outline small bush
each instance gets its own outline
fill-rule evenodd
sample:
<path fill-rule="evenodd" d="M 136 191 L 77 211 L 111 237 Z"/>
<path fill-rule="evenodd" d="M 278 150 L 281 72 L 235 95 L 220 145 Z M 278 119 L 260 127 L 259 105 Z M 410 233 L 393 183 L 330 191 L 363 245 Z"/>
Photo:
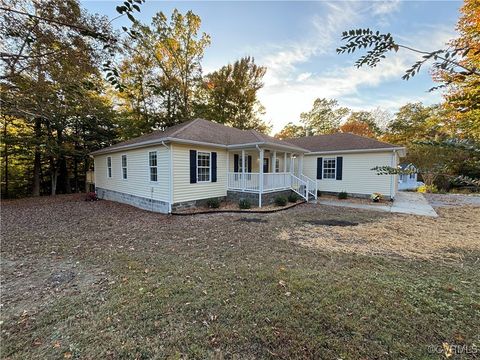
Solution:
<path fill-rule="evenodd" d="M 275 199 L 275 204 L 278 206 L 284 206 L 286 205 L 288 200 L 287 201 L 287 197 L 283 196 L 277 196 Z"/>
<path fill-rule="evenodd" d="M 250 200 L 246 199 L 241 199 L 238 204 L 240 209 L 249 209 L 251 208 L 251 204 Z"/>
<path fill-rule="evenodd" d="M 345 191 L 341 191 L 343 192 L 339 192 L 338 195 L 338 199 L 347 199 L 348 197 L 348 193 Z"/>
<path fill-rule="evenodd" d="M 377 192 L 371 194 L 370 199 L 374 202 L 379 202 L 382 198 L 382 194 Z"/>
<path fill-rule="evenodd" d="M 220 207 L 220 202 L 218 198 L 212 198 L 207 200 L 207 206 L 210 208 L 215 208 L 215 209 Z"/>
<path fill-rule="evenodd" d="M 298 198 L 297 194 L 296 194 L 292 192 L 288 197 L 288 201 L 292 203 L 293 203 L 297 202 Z"/>
<path fill-rule="evenodd" d="M 438 193 L 438 189 L 437 186 L 433 185 L 421 185 L 421 186 L 417 188 L 417 192 L 424 193 Z"/>

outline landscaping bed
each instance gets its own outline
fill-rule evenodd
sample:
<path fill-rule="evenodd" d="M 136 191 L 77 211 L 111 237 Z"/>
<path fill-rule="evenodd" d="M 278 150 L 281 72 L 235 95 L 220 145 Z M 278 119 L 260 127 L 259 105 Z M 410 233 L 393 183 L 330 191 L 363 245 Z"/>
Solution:
<path fill-rule="evenodd" d="M 237 203 L 224 201 L 220 202 L 219 207 L 217 208 L 203 207 L 199 207 L 191 209 L 179 211 L 172 212 L 173 215 L 186 215 L 222 213 L 271 213 L 289 209 L 306 202 L 303 200 L 298 200 L 294 202 L 287 202 L 287 204 L 283 206 L 273 204 L 262 206 L 261 208 L 257 206 L 246 209 L 241 209 Z"/>
<path fill-rule="evenodd" d="M 326 194 L 322 194 L 322 195 L 318 197 L 318 200 L 330 201 L 335 202 L 340 202 L 360 204 L 366 205 L 383 206 L 391 206 L 392 202 L 389 200 L 385 199 L 381 199 L 377 202 L 375 202 L 368 198 L 364 198 L 349 196 L 345 199 L 339 199 L 339 197 L 334 195 Z"/>

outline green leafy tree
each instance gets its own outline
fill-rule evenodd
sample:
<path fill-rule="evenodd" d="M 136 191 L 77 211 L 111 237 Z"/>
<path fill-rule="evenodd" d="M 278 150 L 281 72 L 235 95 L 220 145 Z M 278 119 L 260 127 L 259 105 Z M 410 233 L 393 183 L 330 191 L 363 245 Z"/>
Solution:
<path fill-rule="evenodd" d="M 310 111 L 301 113 L 300 120 L 309 135 L 329 134 L 337 132 L 342 120 L 349 114 L 349 109 L 344 107 L 340 107 L 337 100 L 330 100 L 323 98 L 317 98 L 314 102 L 313 107 Z"/>
<path fill-rule="evenodd" d="M 369 134 L 370 133 L 372 137 L 373 135 L 377 136 L 381 135 L 382 131 L 377 123 L 375 118 L 374 113 L 367 111 L 355 111 L 351 112 L 347 119 L 347 123 L 349 122 L 353 123 L 357 122 L 366 124 L 369 130 Z"/>
<path fill-rule="evenodd" d="M 201 20 L 199 16 L 190 11 L 182 15 L 178 10 L 174 10 L 169 20 L 163 12 L 157 13 L 153 18 L 150 26 L 136 22 L 132 28 L 134 36 L 124 43 L 123 59 L 120 67 L 122 87 L 123 92 L 116 94 L 121 101 L 122 115 L 125 124 L 131 123 L 124 132 L 123 137 L 128 137 L 148 132 L 153 129 L 171 126 L 189 119 L 193 117 L 194 113 L 195 96 L 201 84 L 202 75 L 201 70 L 201 62 L 205 48 L 210 44 L 210 36 L 200 32 Z"/>
<path fill-rule="evenodd" d="M 281 139 L 295 138 L 302 137 L 306 135 L 306 130 L 304 126 L 295 124 L 291 122 L 289 122 L 289 123 L 285 125 L 283 129 L 278 133 L 275 136 L 276 138 Z"/>
<path fill-rule="evenodd" d="M 82 23 L 92 29 L 105 29 L 105 20 L 91 17 L 82 10 L 76 1 L 70 0 L 66 2 L 47 1 L 40 3 L 32 2 L 31 7 L 36 15 L 32 17 L 22 16 L 12 17 L 13 12 L 8 12 L 2 19 L 2 28 L 7 24 L 15 23 L 19 27 L 16 33 L 12 28 L 8 36 L 9 47 L 23 54 L 20 61 L 12 61 L 11 57 L 2 57 L 5 72 L 0 83 L 2 90 L 0 98 L 4 115 L 18 119 L 22 119 L 30 130 L 25 137 L 19 133 L 13 141 L 17 143 L 24 143 L 31 152 L 33 163 L 32 195 L 39 195 L 43 186 L 43 192 L 56 193 L 58 184 L 62 192 L 70 192 L 70 169 L 76 144 L 70 139 L 74 125 L 95 117 L 99 119 L 104 118 L 105 112 L 99 114 L 95 112 L 95 107 L 87 107 L 91 94 L 91 84 L 101 78 L 99 69 L 105 55 L 101 41 L 91 41 L 96 37 L 85 35 L 83 31 L 67 26 L 58 25 L 57 21 L 73 24 Z M 49 185 L 43 180 L 48 172 L 50 180 Z M 52 22 L 42 19 L 57 19 Z"/>
<path fill-rule="evenodd" d="M 244 57 L 213 72 L 205 76 L 202 90 L 203 94 L 203 101 L 197 105 L 197 114 L 210 120 L 241 129 L 255 129 L 264 132 L 268 132 L 269 126 L 259 118 L 264 113 L 264 109 L 258 98 L 258 92 L 263 86 L 262 80 L 267 68 L 256 65 L 253 58 L 249 57 Z"/>

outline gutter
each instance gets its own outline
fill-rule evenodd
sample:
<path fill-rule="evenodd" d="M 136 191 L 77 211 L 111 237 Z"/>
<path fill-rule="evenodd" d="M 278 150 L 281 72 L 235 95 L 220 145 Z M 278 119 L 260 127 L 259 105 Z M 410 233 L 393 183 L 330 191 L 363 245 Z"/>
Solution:
<path fill-rule="evenodd" d="M 308 152 L 304 155 L 313 155 L 332 154 L 355 153 L 364 153 L 379 152 L 383 152 L 396 151 L 403 152 L 405 155 L 406 148 L 404 147 L 395 147 L 393 148 L 387 148 L 365 149 L 344 150 L 328 151 L 316 151 Z"/>
<path fill-rule="evenodd" d="M 206 146 L 211 147 L 216 147 L 226 149 L 237 149 L 254 146 L 265 145 L 278 148 L 283 150 L 287 149 L 287 150 L 307 153 L 308 150 L 292 146 L 276 144 L 267 142 L 260 142 L 240 144 L 230 145 L 218 144 L 198 141 L 192 140 L 187 140 L 169 137 L 165 137 L 167 138 L 151 140 L 138 143 L 124 145 L 111 149 L 107 148 L 95 151 L 88 155 L 92 157 L 97 155 L 101 155 L 111 153 L 119 152 L 123 151 L 127 149 L 132 149 L 146 147 L 158 144 L 162 144 L 166 142 L 174 142 L 182 144 L 189 144 Z"/>

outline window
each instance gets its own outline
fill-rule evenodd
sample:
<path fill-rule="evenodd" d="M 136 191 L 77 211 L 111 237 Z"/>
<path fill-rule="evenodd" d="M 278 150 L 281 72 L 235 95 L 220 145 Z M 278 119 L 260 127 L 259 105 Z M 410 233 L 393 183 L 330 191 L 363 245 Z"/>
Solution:
<path fill-rule="evenodd" d="M 155 182 L 157 182 L 158 178 L 157 169 L 158 168 L 157 161 L 157 153 L 156 151 L 152 151 L 150 152 L 149 153 L 149 161 L 150 177 L 150 181 Z"/>
<path fill-rule="evenodd" d="M 325 158 L 323 161 L 323 179 L 335 179 L 336 177 L 336 159 L 334 158 Z"/>
<path fill-rule="evenodd" d="M 112 178 L 112 159 L 111 157 L 107 157 L 107 176 L 108 178 Z"/>
<path fill-rule="evenodd" d="M 209 182 L 210 180 L 210 153 L 202 152 L 197 152 L 197 182 Z"/>
<path fill-rule="evenodd" d="M 238 165 L 237 163 L 238 168 L 238 172 L 243 172 L 242 169 L 242 155 L 239 155 L 238 158 Z"/>
<path fill-rule="evenodd" d="M 276 159 L 275 164 L 275 172 L 278 172 L 276 173 L 280 172 L 280 161 L 277 157 Z"/>
<path fill-rule="evenodd" d="M 122 167 L 122 177 L 125 181 L 127 178 L 127 155 L 122 155 L 121 159 Z"/>

